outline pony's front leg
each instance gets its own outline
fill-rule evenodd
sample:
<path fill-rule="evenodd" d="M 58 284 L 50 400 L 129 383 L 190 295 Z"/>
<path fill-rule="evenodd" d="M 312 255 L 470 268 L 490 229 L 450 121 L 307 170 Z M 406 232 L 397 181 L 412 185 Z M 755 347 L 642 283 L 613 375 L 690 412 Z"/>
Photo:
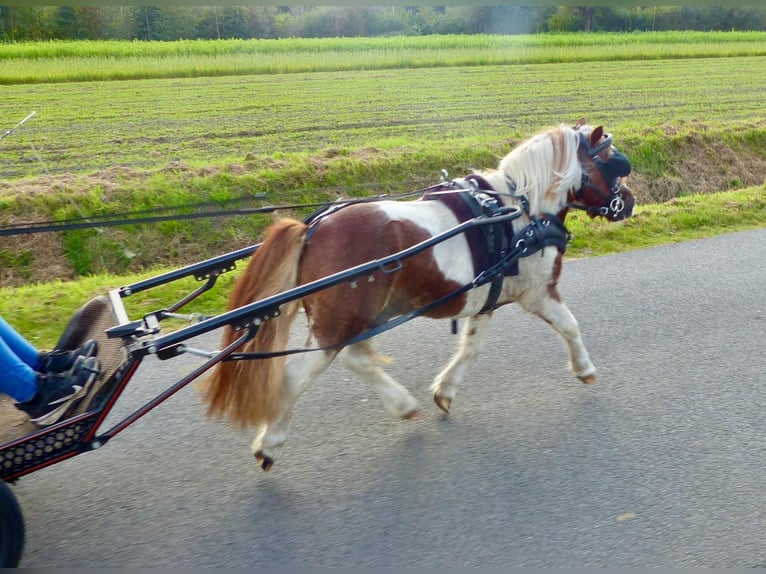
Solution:
<path fill-rule="evenodd" d="M 431 387 L 436 405 L 448 414 L 452 403 L 456 395 L 458 385 L 463 379 L 469 361 L 475 358 L 481 350 L 489 327 L 490 314 L 483 314 L 468 317 L 461 332 L 459 347 L 448 364 L 444 369 L 435 379 Z"/>
<path fill-rule="evenodd" d="M 596 369 L 591 361 L 587 350 L 582 340 L 577 320 L 566 305 L 560 299 L 557 292 L 553 290 L 550 295 L 537 299 L 523 298 L 520 302 L 524 309 L 540 317 L 550 325 L 562 338 L 566 344 L 569 354 L 569 369 L 577 377 L 585 383 L 592 384 L 596 382 Z"/>
<path fill-rule="evenodd" d="M 397 382 L 381 368 L 380 364 L 387 362 L 387 358 L 382 356 L 375 352 L 370 341 L 364 341 L 350 346 L 346 348 L 342 358 L 344 365 L 372 385 L 380 397 L 386 409 L 397 417 L 408 419 L 418 418 L 419 412 L 417 400 L 403 386 Z"/>
<path fill-rule="evenodd" d="M 337 353 L 333 351 L 315 351 L 292 357 L 285 365 L 283 376 L 282 397 L 282 406 L 279 413 L 275 419 L 261 428 L 251 447 L 252 452 L 258 463 L 264 471 L 269 471 L 287 439 L 294 406 L 302 393 L 307 389 L 311 382 L 323 372 L 330 364 Z"/>

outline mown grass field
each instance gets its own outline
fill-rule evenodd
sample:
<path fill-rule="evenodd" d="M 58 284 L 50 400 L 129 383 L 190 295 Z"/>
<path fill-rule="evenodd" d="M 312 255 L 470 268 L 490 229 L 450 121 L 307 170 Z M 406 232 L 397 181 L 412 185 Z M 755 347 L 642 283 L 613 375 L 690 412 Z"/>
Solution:
<path fill-rule="evenodd" d="M 606 35 L 593 45 L 536 46 L 543 53 L 564 48 L 568 62 L 540 63 L 519 56 L 521 63 L 462 63 L 460 48 L 417 48 L 433 66 L 404 61 L 392 68 L 375 69 L 383 40 L 377 40 L 374 49 L 356 51 L 352 40 L 345 41 L 346 51 L 302 48 L 295 57 L 307 67 L 330 60 L 329 71 L 239 75 L 222 64 L 218 75 L 207 69 L 220 59 L 241 57 L 259 63 L 265 54 L 242 53 L 181 56 L 198 60 L 190 77 L 174 77 L 180 66 L 173 56 L 144 56 L 140 66 L 155 67 L 165 76 L 147 81 L 140 70 L 131 70 L 132 51 L 120 56 L 117 47 L 150 49 L 151 43 L 115 43 L 114 55 L 81 57 L 66 63 L 44 57 L 0 59 L 0 78 L 12 78 L 11 64 L 18 66 L 38 81 L 1 86 L 0 115 L 9 127 L 33 109 L 39 115 L 32 124 L 4 143 L 0 160 L 0 179 L 14 179 L 49 173 L 81 173 L 120 165 L 143 169 L 161 167 L 172 161 L 206 165 L 246 159 L 265 160 L 296 152 L 313 153 L 330 148 L 410 148 L 424 153 L 436 149 L 448 158 L 452 147 L 483 145 L 493 154 L 504 153 L 502 146 L 549 126 L 584 116 L 607 126 L 621 141 L 636 142 L 648 131 L 695 122 L 710 128 L 764 125 L 763 87 L 766 83 L 766 34 L 740 42 L 655 42 L 651 34 L 634 34 L 647 42 L 616 43 L 620 35 Z M 104 67 L 132 78 L 124 81 L 81 81 L 49 83 L 48 72 L 35 66 L 52 66 L 54 70 L 96 69 L 102 57 Z M 518 48 L 502 46 L 482 50 L 508 59 Z M 760 47 L 759 55 L 727 55 L 743 47 Z M 386 52 L 398 57 L 414 48 L 392 46 Z M 353 61 L 366 62 L 371 69 L 342 69 Z M 652 50 L 652 57 L 632 60 L 637 50 Z M 593 49 L 605 50 L 598 61 L 589 61 Z M 676 59 L 679 48 L 698 56 Z M 266 56 L 285 57 L 281 52 L 269 51 Z"/>
<path fill-rule="evenodd" d="M 520 140 L 550 126 L 584 117 L 614 133 L 616 144 L 629 155 L 634 165 L 633 187 L 642 203 L 634 220 L 614 227 L 571 218 L 576 239 L 567 255 L 580 257 L 766 224 L 766 210 L 760 200 L 766 165 L 766 33 L 557 34 L 553 35 L 146 43 L 132 42 L 57 42 L 0 46 L 0 115 L 3 131 L 34 109 L 36 117 L 0 143 L 0 224 L 192 203 L 266 192 L 266 203 L 326 200 L 337 196 L 406 191 L 435 182 L 442 167 L 459 176 L 474 167 L 491 167 Z M 142 276 L 254 243 L 271 217 L 260 216 L 21 237 L 0 238 L 0 259 L 5 287 L 0 288 L 0 313 L 42 343 L 54 341 L 72 310 L 90 296 Z M 75 275 L 87 278 L 74 283 L 40 282 L 40 276 L 67 280 Z M 688 203 L 654 205 L 680 195 Z M 727 191 L 716 199 L 695 192 Z M 208 304 L 221 308 L 222 297 Z M 722 209 L 732 217 L 716 218 Z"/>

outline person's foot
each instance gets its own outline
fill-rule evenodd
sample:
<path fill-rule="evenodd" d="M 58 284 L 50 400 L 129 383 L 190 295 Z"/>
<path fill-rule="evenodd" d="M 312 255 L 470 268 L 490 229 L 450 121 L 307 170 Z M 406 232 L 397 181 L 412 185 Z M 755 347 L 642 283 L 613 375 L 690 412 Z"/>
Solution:
<path fill-rule="evenodd" d="M 29 415 L 31 422 L 39 426 L 46 426 L 57 422 L 61 417 L 75 402 L 86 394 L 89 388 L 100 372 L 100 365 L 97 357 L 78 357 L 74 362 L 71 370 L 66 373 L 39 373 L 37 379 L 38 389 L 36 395 L 27 402 L 15 404 Z"/>
<path fill-rule="evenodd" d="M 68 371 L 72 368 L 77 357 L 89 357 L 96 356 L 98 349 L 98 342 L 94 339 L 89 339 L 73 350 L 62 350 L 60 349 L 47 352 L 40 352 L 39 357 L 40 367 L 37 372 L 44 373 L 62 373 Z"/>

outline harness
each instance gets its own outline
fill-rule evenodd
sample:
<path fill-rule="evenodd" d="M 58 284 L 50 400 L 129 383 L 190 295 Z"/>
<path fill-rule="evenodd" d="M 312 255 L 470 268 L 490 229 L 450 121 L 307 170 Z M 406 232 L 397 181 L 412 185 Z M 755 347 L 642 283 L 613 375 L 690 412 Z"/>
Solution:
<path fill-rule="evenodd" d="M 491 282 L 488 298 L 478 314 L 484 314 L 495 309 L 502 289 L 504 277 L 519 275 L 518 259 L 528 256 L 549 246 L 555 246 L 563 255 L 570 237 L 568 230 L 556 216 L 546 213 L 539 217 L 532 216 L 529 211 L 529 203 L 526 195 L 519 196 L 521 208 L 531 223 L 515 234 L 511 223 L 515 218 L 496 217 L 511 208 L 503 203 L 500 195 L 485 178 L 477 174 L 470 174 L 461 179 L 447 180 L 448 174 L 442 170 L 442 182 L 425 189 L 419 200 L 439 200 L 452 211 L 459 223 L 479 218 L 495 220 L 485 224 L 469 227 L 464 232 L 472 259 L 475 278 L 482 277 L 482 283 Z M 310 238 L 323 220 L 339 210 L 362 201 L 352 201 L 326 205 L 309 215 L 304 221 L 308 226 L 306 240 Z M 509 187 L 515 190 L 515 183 L 509 179 Z"/>
<path fill-rule="evenodd" d="M 528 203 L 522 200 L 522 207 L 503 205 L 498 195 L 481 176 L 469 176 L 463 179 L 476 182 L 468 189 L 463 188 L 455 181 L 445 181 L 425 189 L 421 200 L 442 200 L 451 196 L 458 197 L 464 208 L 458 210 L 465 219 L 452 229 L 403 251 L 366 264 L 370 269 L 388 273 L 399 271 L 402 266 L 401 260 L 458 234 L 483 237 L 485 254 L 478 257 L 487 257 L 485 266 L 476 268 L 474 279 L 451 292 L 420 307 L 376 325 L 339 344 L 311 349 L 299 348 L 273 352 L 244 352 L 232 353 L 222 360 L 230 361 L 272 358 L 306 352 L 336 350 L 363 341 L 425 314 L 472 289 L 491 283 L 488 298 L 480 312 L 487 313 L 495 308 L 501 289 L 503 280 L 513 268 L 517 272 L 515 265 L 520 257 L 526 257 L 549 246 L 554 246 L 563 254 L 569 239 L 569 234 L 561 221 L 553 214 L 544 214 L 540 217 L 530 217 Z M 309 233 L 327 216 L 346 205 L 340 204 L 329 210 L 323 210 L 308 217 Z M 524 211 L 531 222 L 519 231 L 514 233 L 511 222 L 521 216 Z M 250 338 L 254 337 L 258 328 L 256 324 L 250 324 Z M 279 314 L 278 310 L 271 315 L 263 316 L 263 321 Z M 466 217 L 466 213 L 480 211 L 475 217 Z M 490 190 L 479 189 L 479 184 Z M 453 319 L 453 333 L 456 324 Z"/>
<path fill-rule="evenodd" d="M 486 273 L 491 276 L 489 292 L 485 303 L 479 313 L 484 314 L 495 309 L 500 295 L 504 277 L 519 275 L 518 260 L 550 246 L 555 246 L 562 255 L 566 249 L 570 235 L 563 223 L 554 215 L 546 213 L 534 218 L 529 211 L 528 199 L 525 195 L 520 197 L 521 208 L 531 223 L 515 233 L 511 221 L 500 221 L 467 230 L 465 234 L 472 257 L 475 277 Z M 460 222 L 482 216 L 492 218 L 504 207 L 500 194 L 479 174 L 472 174 L 461 179 L 468 184 L 467 188 L 459 180 L 445 181 L 434 189 L 423 195 L 422 200 L 439 200 L 449 208 Z M 509 179 L 509 186 L 512 190 L 516 187 Z"/>

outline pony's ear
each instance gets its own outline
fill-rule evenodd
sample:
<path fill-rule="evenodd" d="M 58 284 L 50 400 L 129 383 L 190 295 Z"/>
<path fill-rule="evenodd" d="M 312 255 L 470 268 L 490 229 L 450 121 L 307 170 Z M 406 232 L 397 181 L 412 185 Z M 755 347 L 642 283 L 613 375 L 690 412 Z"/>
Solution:
<path fill-rule="evenodd" d="M 578 129 L 585 125 L 586 125 L 586 119 L 583 117 L 582 117 L 578 119 L 575 124 L 574 129 Z"/>
<path fill-rule="evenodd" d="M 603 137 L 603 126 L 599 126 L 594 128 L 590 135 L 590 146 L 594 149 Z"/>

